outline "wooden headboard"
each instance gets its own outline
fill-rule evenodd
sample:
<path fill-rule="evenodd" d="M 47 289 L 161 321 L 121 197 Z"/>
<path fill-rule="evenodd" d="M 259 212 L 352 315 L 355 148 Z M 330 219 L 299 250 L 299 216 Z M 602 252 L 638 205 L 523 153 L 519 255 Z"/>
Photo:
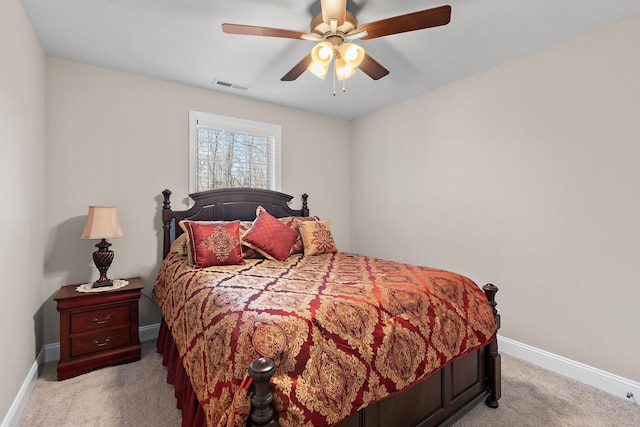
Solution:
<path fill-rule="evenodd" d="M 218 189 L 189 194 L 195 203 L 189 210 L 176 211 L 172 210 L 170 201 L 171 191 L 166 188 L 162 193 L 164 197 L 162 212 L 162 217 L 164 234 L 163 241 L 163 258 L 169 253 L 172 241 L 184 231 L 176 225 L 183 219 L 198 221 L 229 221 L 236 220 L 251 221 L 255 219 L 256 207 L 261 206 L 274 217 L 299 216 L 309 216 L 309 211 L 307 203 L 308 194 L 302 194 L 302 208 L 298 210 L 291 209 L 288 204 L 294 196 L 271 190 L 241 188 L 230 188 L 226 189 Z"/>

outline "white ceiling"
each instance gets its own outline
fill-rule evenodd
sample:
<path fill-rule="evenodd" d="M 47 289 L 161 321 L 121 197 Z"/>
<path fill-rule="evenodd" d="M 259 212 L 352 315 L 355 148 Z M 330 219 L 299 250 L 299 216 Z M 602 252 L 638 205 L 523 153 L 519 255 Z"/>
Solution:
<path fill-rule="evenodd" d="M 375 82 L 360 71 L 346 82 L 346 93 L 342 93 L 341 84 L 337 84 L 337 96 L 333 96 L 333 78 L 327 77 L 323 82 L 307 71 L 294 82 L 283 82 L 279 79 L 314 47 L 310 41 L 223 34 L 221 24 L 226 22 L 307 31 L 313 14 L 319 12 L 319 0 L 20 0 L 47 55 L 153 77 L 347 119 L 353 119 L 561 41 L 615 22 L 625 17 L 640 14 L 640 0 L 449 0 L 348 0 L 348 6 L 361 24 L 446 4 L 452 5 L 451 23 L 444 26 L 358 42 L 367 53 L 391 71 L 387 76 Z M 246 91 L 213 85 L 215 78 L 248 87 Z"/>

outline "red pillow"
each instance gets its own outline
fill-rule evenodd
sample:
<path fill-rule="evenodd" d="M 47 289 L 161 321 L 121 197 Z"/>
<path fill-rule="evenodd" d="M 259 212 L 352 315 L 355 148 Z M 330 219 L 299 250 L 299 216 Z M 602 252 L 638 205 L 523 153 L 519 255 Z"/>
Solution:
<path fill-rule="evenodd" d="M 244 264 L 239 233 L 239 229 L 240 221 L 227 222 L 211 221 L 181 221 L 181 227 L 187 232 L 189 249 L 195 267 L 200 268 L 218 265 L 227 265 Z"/>
<path fill-rule="evenodd" d="M 290 255 L 301 253 L 303 253 L 303 244 L 299 230 L 299 221 L 320 221 L 320 218 L 316 216 L 312 217 L 300 217 L 290 216 L 288 217 L 282 217 L 277 219 L 283 223 L 283 224 L 294 230 L 298 233 L 298 237 L 294 242 L 291 249 Z M 259 216 L 261 212 L 266 212 L 263 206 L 259 206 L 256 210 L 256 216 Z M 243 247 L 243 255 L 246 260 L 248 258 L 245 252 L 245 247 Z M 243 231 L 241 222 L 241 236 Z"/>
<path fill-rule="evenodd" d="M 288 258 L 293 244 L 298 237 L 298 232 L 287 226 L 267 212 L 262 210 L 254 221 L 253 225 L 242 238 L 243 244 L 254 249 L 269 259 L 282 261 Z"/>
<path fill-rule="evenodd" d="M 243 259 L 264 259 L 265 257 L 260 253 L 254 249 L 250 247 L 243 243 L 242 247 L 242 251 Z M 241 241 L 245 234 L 250 229 L 253 224 L 253 221 L 240 221 L 240 233 Z"/>

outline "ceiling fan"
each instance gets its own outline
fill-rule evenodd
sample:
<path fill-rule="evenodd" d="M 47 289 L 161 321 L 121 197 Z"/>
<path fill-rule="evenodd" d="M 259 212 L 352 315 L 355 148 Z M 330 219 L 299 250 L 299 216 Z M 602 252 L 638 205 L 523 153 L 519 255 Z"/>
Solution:
<path fill-rule="evenodd" d="M 226 23 L 222 24 L 223 33 L 233 34 L 276 37 L 307 40 L 317 42 L 311 52 L 307 55 L 282 77 L 281 81 L 294 81 L 307 69 L 320 78 L 324 78 L 333 60 L 335 75 L 341 81 L 353 75 L 356 67 L 375 81 L 389 74 L 388 70 L 364 51 L 360 46 L 350 42 L 357 39 L 368 40 L 395 34 L 445 25 L 450 22 L 451 6 L 446 5 L 368 23 L 359 26 L 356 18 L 347 8 L 347 0 L 321 0 L 321 12 L 311 20 L 309 32 L 257 26 Z"/>

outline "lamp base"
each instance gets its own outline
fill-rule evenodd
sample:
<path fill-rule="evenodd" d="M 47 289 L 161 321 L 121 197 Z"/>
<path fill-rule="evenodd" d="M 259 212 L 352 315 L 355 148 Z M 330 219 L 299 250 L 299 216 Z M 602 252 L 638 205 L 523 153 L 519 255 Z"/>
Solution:
<path fill-rule="evenodd" d="M 92 284 L 92 288 L 96 288 L 107 287 L 113 286 L 113 282 L 111 279 L 101 280 L 99 279 Z"/>
<path fill-rule="evenodd" d="M 114 252 L 108 249 L 112 245 L 103 238 L 100 243 L 94 245 L 99 249 L 93 253 L 93 260 L 100 274 L 99 279 L 91 286 L 94 288 L 112 286 L 113 284 L 112 280 L 107 277 L 107 271 L 111 264 L 114 257 Z"/>

